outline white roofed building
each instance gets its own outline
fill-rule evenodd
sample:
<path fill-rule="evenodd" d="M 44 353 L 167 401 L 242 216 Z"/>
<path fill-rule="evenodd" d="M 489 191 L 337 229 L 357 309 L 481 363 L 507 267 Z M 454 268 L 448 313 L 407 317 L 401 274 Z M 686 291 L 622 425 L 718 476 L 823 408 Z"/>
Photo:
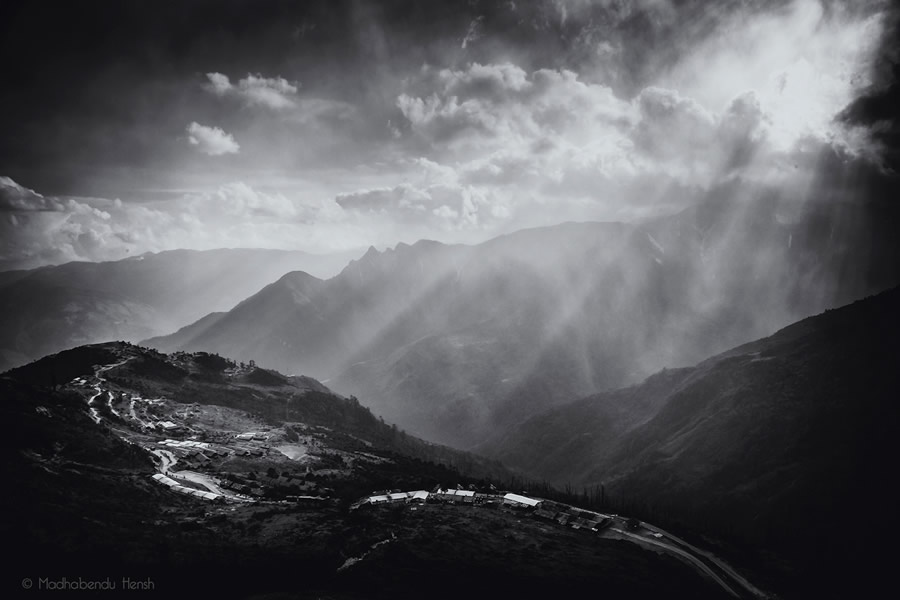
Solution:
<path fill-rule="evenodd" d="M 538 505 L 542 501 L 513 493 L 506 493 L 503 498 L 503 503 L 508 505 L 529 507 L 532 508 Z"/>

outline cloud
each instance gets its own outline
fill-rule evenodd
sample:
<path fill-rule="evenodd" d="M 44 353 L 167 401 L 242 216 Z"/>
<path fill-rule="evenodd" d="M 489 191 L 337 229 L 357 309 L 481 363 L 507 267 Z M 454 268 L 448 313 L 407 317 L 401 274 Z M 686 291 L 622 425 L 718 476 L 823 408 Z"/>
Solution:
<path fill-rule="evenodd" d="M 214 213 L 242 219 L 247 218 L 272 217 L 282 219 L 294 219 L 309 216 L 302 208 L 280 193 L 265 193 L 255 189 L 243 182 L 233 182 L 222 185 L 215 191 L 185 195 L 184 203 L 190 207 L 192 213 L 201 215 Z"/>
<path fill-rule="evenodd" d="M 46 197 L 28 188 L 23 187 L 8 177 L 0 175 L 0 212 L 33 211 L 59 211 L 63 209 L 62 204 L 55 199 Z"/>
<path fill-rule="evenodd" d="M 186 129 L 189 135 L 188 140 L 191 145 L 197 146 L 198 150 L 211 156 L 217 156 L 227 154 L 237 153 L 240 147 L 231 134 L 224 132 L 221 128 L 205 126 L 193 121 Z"/>
<path fill-rule="evenodd" d="M 76 260 L 101 260 L 108 257 L 104 250 L 108 242 L 116 243 L 111 212 L 74 198 L 48 197 L 22 186 L 8 177 L 0 177 L 0 209 L 6 214 L 6 218 L 0 220 L 0 264 L 17 268 L 27 268 Z M 115 202 L 103 201 L 115 210 Z"/>
<path fill-rule="evenodd" d="M 629 220 L 675 209 L 728 180 L 781 185 L 802 197 L 822 168 L 815 154 L 832 146 L 849 152 L 897 139 L 889 87 L 871 88 L 870 53 L 883 34 L 883 2 L 855 3 L 806 0 L 675 4 L 668 0 L 547 0 L 510 7 L 502 3 L 402 16 L 353 4 L 363 28 L 346 38 L 345 19 L 316 19 L 317 29 L 288 55 L 278 43 L 224 44 L 217 73 L 207 68 L 210 44 L 222 35 L 218 24 L 204 43 L 170 57 L 176 67 L 148 80 L 135 74 L 134 93 L 108 107 L 117 116 L 82 119 L 81 109 L 121 87 L 121 64 L 114 60 L 102 83 L 79 91 L 79 101 L 65 105 L 74 129 L 46 130 L 20 152 L 8 144 L 10 172 L 35 172 L 27 181 L 37 192 L 4 181 L 0 188 L 0 217 L 11 228 L 44 227 L 73 237 L 71 255 L 105 256 L 119 248 L 165 248 L 176 242 L 191 245 L 292 244 L 318 236 L 325 243 L 390 243 L 416 235 L 456 241 L 565 220 Z M 115 206 L 76 198 L 77 202 L 110 214 L 109 220 L 67 209 L 67 199 L 41 196 L 40 179 L 80 192 L 134 187 L 192 189 L 170 203 Z M 189 124 L 185 137 L 199 152 L 231 159 L 171 162 L 171 131 Z M 175 73 L 200 73 L 201 94 L 183 94 Z M 887 95 L 877 102 L 850 104 L 866 89 Z M 10 122 L 12 140 L 29 140 L 29 129 Z M 426 15 L 443 15 L 435 28 L 415 26 Z M 288 44 L 297 18 L 283 21 L 280 32 Z M 112 148 L 107 132 L 123 131 Z M 29 120 L 45 123 L 36 108 Z M 242 182 L 231 181 L 238 166 Z M 844 119 L 833 118 L 848 105 Z"/>
<path fill-rule="evenodd" d="M 479 229 L 502 215 L 500 207 L 502 203 L 487 190 L 473 186 L 448 181 L 419 186 L 407 183 L 392 187 L 366 189 L 338 195 L 335 200 L 344 210 L 363 215 L 377 215 L 399 223 L 436 227 L 446 231 Z"/>
<path fill-rule="evenodd" d="M 640 117 L 632 136 L 639 148 L 651 156 L 664 158 L 678 155 L 685 151 L 699 150 L 708 146 L 713 139 L 716 120 L 712 114 L 691 98 L 682 97 L 677 91 L 656 87 L 648 87 L 641 91 L 635 101 Z"/>
<path fill-rule="evenodd" d="M 478 40 L 481 36 L 481 25 L 484 19 L 484 16 L 478 16 L 470 22 L 466 33 L 461 43 L 460 49 L 466 49 L 469 44 Z"/>
<path fill-rule="evenodd" d="M 709 36 L 689 49 L 657 85 L 679 90 L 682 95 L 692 97 L 711 111 L 719 111 L 736 96 L 753 90 L 771 122 L 770 142 L 785 151 L 801 137 L 812 135 L 822 138 L 840 134 L 840 128 L 834 121 L 834 116 L 856 97 L 869 83 L 871 63 L 881 36 L 884 15 L 876 9 L 880 3 L 870 3 L 869 7 L 809 0 L 792 0 L 777 10 L 749 13 L 745 10 L 732 11 Z"/>
<path fill-rule="evenodd" d="M 331 201 L 318 202 L 277 192 L 263 191 L 241 181 L 231 182 L 206 191 L 184 193 L 166 200 L 136 203 L 100 198 L 48 197 L 23 187 L 7 177 L 0 178 L 0 268 L 29 268 L 78 260 L 85 261 L 116 260 L 150 251 L 155 252 L 178 248 L 209 249 L 225 247 L 290 248 L 318 251 L 342 250 L 363 245 L 365 232 L 347 219 L 347 215 Z"/>
<path fill-rule="evenodd" d="M 293 97 L 298 92 L 298 86 L 291 83 L 281 77 L 266 78 L 258 74 L 249 74 L 235 85 L 231 84 L 230 80 L 226 75 L 216 72 L 206 73 L 209 82 L 205 87 L 209 92 L 222 97 L 231 96 L 237 98 L 246 106 L 260 106 L 277 110 L 295 107 L 296 103 Z"/>
<path fill-rule="evenodd" d="M 223 96 L 234 88 L 233 87 L 227 75 L 215 72 L 207 73 L 207 77 L 209 80 L 209 84 L 207 84 L 207 89 L 216 95 Z"/>
<path fill-rule="evenodd" d="M 601 121 L 612 129 L 626 121 L 631 110 L 629 104 L 615 97 L 609 87 L 583 83 L 573 71 L 542 69 L 529 74 L 512 63 L 486 64 L 473 63 L 463 70 L 444 69 L 437 72 L 426 72 L 424 85 L 435 90 L 426 96 L 414 96 L 404 92 L 398 96 L 397 106 L 409 122 L 412 129 L 434 146 L 446 144 L 449 149 L 467 151 L 473 147 L 496 149 L 515 143 L 532 140 L 545 133 L 552 134 Z"/>

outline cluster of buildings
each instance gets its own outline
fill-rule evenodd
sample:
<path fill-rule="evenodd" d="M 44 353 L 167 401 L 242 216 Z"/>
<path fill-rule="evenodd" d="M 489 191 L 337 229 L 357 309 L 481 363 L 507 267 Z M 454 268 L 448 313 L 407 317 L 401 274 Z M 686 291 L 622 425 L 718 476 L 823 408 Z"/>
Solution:
<path fill-rule="evenodd" d="M 374 505 L 392 503 L 409 503 L 407 502 L 482 505 L 502 505 L 517 508 L 533 509 L 544 501 L 513 493 L 499 494 L 482 493 L 470 490 L 458 489 L 437 489 L 436 491 L 430 492 L 423 490 L 404 492 L 399 491 L 375 495 L 364 498 L 355 504 L 354 508 L 367 504 Z"/>
<path fill-rule="evenodd" d="M 222 488 L 237 493 L 259 498 L 262 498 L 265 494 L 265 490 L 262 486 L 256 485 L 250 485 L 244 482 L 232 481 L 228 479 L 223 479 L 219 485 Z"/>
<path fill-rule="evenodd" d="M 538 508 L 533 513 L 534 518 L 556 523 L 574 529 L 583 529 L 595 532 L 599 532 L 612 524 L 612 517 L 598 513 L 575 508 L 571 506 L 554 504 Z"/>
<path fill-rule="evenodd" d="M 514 509 L 529 511 L 534 518 L 556 523 L 563 526 L 597 532 L 601 531 L 613 523 L 612 516 L 576 508 L 568 505 L 514 493 L 484 493 L 461 489 L 438 489 L 432 492 L 423 490 L 404 492 L 397 491 L 369 496 L 357 502 L 352 508 L 358 508 L 364 505 L 375 505 L 399 503 L 430 503 L 493 506 L 502 506 Z"/>
<path fill-rule="evenodd" d="M 208 443 L 190 440 L 179 440 L 168 439 L 158 442 L 158 443 L 170 450 L 180 459 L 186 459 L 190 462 L 209 465 L 211 462 L 212 458 L 227 456 L 233 452 L 225 447 L 220 447 L 214 446 Z"/>
<path fill-rule="evenodd" d="M 176 431 L 182 429 L 179 425 L 169 420 L 163 420 L 165 421 L 150 422 L 148 425 L 149 428 L 160 428 L 166 431 Z"/>
<path fill-rule="evenodd" d="M 158 443 L 173 448 L 189 448 L 206 449 L 210 448 L 210 443 L 202 442 L 191 440 L 181 440 L 167 439 Z"/>

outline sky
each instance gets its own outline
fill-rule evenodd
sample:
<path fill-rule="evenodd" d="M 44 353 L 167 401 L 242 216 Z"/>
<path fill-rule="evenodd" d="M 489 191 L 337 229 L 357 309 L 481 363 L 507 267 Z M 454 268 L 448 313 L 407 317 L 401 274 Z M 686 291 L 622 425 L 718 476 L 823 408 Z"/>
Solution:
<path fill-rule="evenodd" d="M 239 2 L 225 0 L 160 3 L 127 1 L 43 2 L 38 0 L 0 5 L 0 131 L 0 269 L 27 268 L 76 260 L 108 260 L 176 248 L 252 247 L 294 249 L 320 253 L 430 239 L 470 244 L 525 227 L 589 220 L 634 222 L 679 210 L 725 186 L 778 194 L 803 203 L 826 190 L 830 202 L 854 202 L 863 190 L 897 191 L 897 9 L 884 1 L 730 0 L 711 2 L 664 0 L 413 1 Z M 875 186 L 857 185 L 861 176 L 879 180 Z"/>

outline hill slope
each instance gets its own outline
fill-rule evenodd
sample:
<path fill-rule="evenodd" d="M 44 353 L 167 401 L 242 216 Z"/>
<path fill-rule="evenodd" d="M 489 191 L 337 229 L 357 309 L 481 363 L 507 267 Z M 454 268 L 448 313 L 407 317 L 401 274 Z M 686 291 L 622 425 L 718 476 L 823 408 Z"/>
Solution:
<path fill-rule="evenodd" d="M 533 520 L 521 512 L 459 505 L 394 505 L 349 511 L 350 502 L 379 488 L 422 489 L 442 482 L 467 487 L 488 485 L 448 465 L 476 473 L 505 476 L 500 465 L 416 440 L 379 421 L 353 399 L 338 398 L 313 379 L 286 376 L 203 353 L 168 356 L 122 343 L 110 343 L 68 350 L 3 375 L 0 414 L 9 427 L 0 474 L 16 491 L 1 496 L 0 533 L 17 547 L 7 566 L 12 573 L 34 574 L 50 581 L 112 581 L 123 590 L 122 578 L 152 582 L 152 590 L 169 596 L 191 593 L 246 597 L 277 593 L 281 597 L 393 598 L 413 596 L 444 578 L 456 584 L 428 592 L 438 598 L 458 597 L 460 586 L 476 596 L 514 593 L 523 597 L 543 597 L 573 582 L 629 597 L 654 598 L 666 592 L 698 598 L 723 597 L 722 588 L 673 557 L 644 549 L 638 544 Z"/>
<path fill-rule="evenodd" d="M 640 385 L 592 396 L 533 417 L 508 434 L 483 445 L 480 450 L 534 476 L 585 487 L 603 484 L 609 497 L 673 516 L 693 526 L 729 535 L 792 556 L 804 569 L 853 568 L 856 577 L 880 564 L 876 549 L 884 532 L 897 530 L 889 477 L 896 454 L 896 432 L 900 422 L 900 371 L 900 287 L 799 322 L 769 337 L 725 352 L 690 368 L 660 372 Z M 851 512 L 862 507 L 880 526 L 848 524 Z"/>

